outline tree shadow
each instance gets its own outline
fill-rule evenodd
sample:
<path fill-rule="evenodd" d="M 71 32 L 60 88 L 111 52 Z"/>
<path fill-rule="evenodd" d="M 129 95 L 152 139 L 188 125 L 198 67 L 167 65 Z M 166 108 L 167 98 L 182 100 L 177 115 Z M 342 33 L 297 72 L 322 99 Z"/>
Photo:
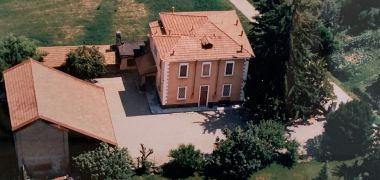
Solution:
<path fill-rule="evenodd" d="M 198 123 L 203 126 L 203 134 L 211 134 L 209 133 L 215 134 L 217 130 L 227 129 L 231 129 L 236 127 L 245 125 L 246 123 L 245 119 L 241 116 L 239 112 L 232 110 L 226 110 L 222 112 L 218 111 L 208 112 L 198 112 L 198 114 L 200 114 L 205 117 L 204 121 L 200 122 L 195 122 L 193 123 Z"/>

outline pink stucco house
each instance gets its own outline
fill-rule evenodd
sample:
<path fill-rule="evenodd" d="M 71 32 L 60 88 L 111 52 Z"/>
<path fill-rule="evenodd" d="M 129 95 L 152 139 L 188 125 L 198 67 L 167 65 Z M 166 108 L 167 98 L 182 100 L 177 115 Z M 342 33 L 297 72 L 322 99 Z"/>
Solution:
<path fill-rule="evenodd" d="M 156 79 L 156 87 L 161 103 L 165 107 L 169 107 L 182 105 L 199 106 L 206 106 L 211 103 L 226 102 L 238 103 L 244 100 L 244 93 L 243 89 L 247 76 L 249 61 L 254 55 L 253 51 L 239 19 L 235 11 L 205 11 L 201 12 L 165 12 L 159 13 L 160 19 L 149 23 L 150 29 L 150 48 L 157 68 Z"/>

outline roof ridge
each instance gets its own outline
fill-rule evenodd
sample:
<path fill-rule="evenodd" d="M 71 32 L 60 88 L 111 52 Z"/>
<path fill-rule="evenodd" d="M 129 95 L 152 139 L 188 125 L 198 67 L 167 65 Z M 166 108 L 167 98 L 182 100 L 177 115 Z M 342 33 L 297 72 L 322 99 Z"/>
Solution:
<path fill-rule="evenodd" d="M 243 45 L 241 44 L 240 44 L 233 38 L 225 32 L 217 25 L 212 21 L 210 19 L 209 22 L 213 25 L 224 34 L 238 45 L 241 46 Z M 243 47 L 243 49 L 249 53 L 249 54 L 253 55 L 255 54 L 250 53 L 247 49 Z M 245 34 L 244 28 L 242 28 L 242 30 Z M 241 20 L 237 17 L 239 20 L 241 24 Z"/>
<path fill-rule="evenodd" d="M 106 105 L 108 114 L 111 121 L 110 120 L 111 124 L 113 137 L 115 138 L 117 144 L 117 139 L 116 137 L 113 123 L 110 110 L 108 109 L 110 109 L 108 105 L 108 99 L 106 94 L 105 89 L 103 89 L 103 93 L 106 101 Z"/>
<path fill-rule="evenodd" d="M 165 56 L 163 56 L 164 58 L 168 56 L 167 54 L 174 50 L 178 44 L 179 40 L 183 38 L 185 36 L 182 35 L 180 36 L 179 37 L 176 41 L 173 46 L 169 51 L 165 53 Z M 170 57 L 170 54 L 169 55 Z"/>
<path fill-rule="evenodd" d="M 73 47 L 88 46 L 90 47 L 95 46 L 95 47 L 102 46 L 111 46 L 108 44 L 93 44 L 89 45 L 65 45 L 49 46 L 40 46 L 36 48 L 47 48 L 62 47 Z"/>
<path fill-rule="evenodd" d="M 209 16 L 205 15 L 199 15 L 185 14 L 183 14 L 188 12 L 180 12 L 182 13 L 173 12 L 175 13 L 171 12 L 161 12 L 158 14 L 170 15 L 185 16 L 200 17 L 206 17 L 206 18 Z M 193 11 L 196 12 L 198 11 Z"/>
<path fill-rule="evenodd" d="M 81 82 L 94 87 L 97 88 L 105 90 L 104 89 L 104 88 L 100 86 L 93 84 L 89 82 L 75 77 L 71 75 L 56 69 L 43 64 L 43 63 L 33 60 L 29 60 L 32 62 L 37 64 L 42 65 L 42 66 L 54 71 L 59 73 L 65 76 L 73 79 L 79 82 Z"/>
<path fill-rule="evenodd" d="M 32 84 L 32 88 L 34 96 L 36 108 L 37 114 L 37 116 L 39 116 L 39 112 L 38 108 L 39 109 L 37 101 L 37 97 L 35 88 L 34 77 L 33 70 L 33 66 L 32 64 L 33 60 L 29 59 L 31 60 L 28 60 L 29 62 L 31 75 L 31 79 L 33 83 Z"/>

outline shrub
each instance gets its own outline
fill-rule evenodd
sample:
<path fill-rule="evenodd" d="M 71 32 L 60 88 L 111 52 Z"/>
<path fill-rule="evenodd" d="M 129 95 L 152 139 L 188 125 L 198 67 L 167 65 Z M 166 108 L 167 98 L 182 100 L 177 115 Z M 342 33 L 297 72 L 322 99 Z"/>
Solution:
<path fill-rule="evenodd" d="M 21 36 L 18 37 L 13 35 L 14 34 L 10 34 L 0 40 L 0 72 L 1 72 L 11 67 L 20 63 L 25 60 L 27 60 L 31 58 L 37 54 L 36 50 L 36 46 L 33 41 L 25 37 Z M 2 79 L 2 73 L 0 73 L 0 79 Z"/>
<path fill-rule="evenodd" d="M 341 105 L 339 109 L 336 111 L 327 115 L 327 122 L 324 127 L 325 129 L 322 140 L 321 145 L 321 150 L 325 159 L 342 160 L 346 160 L 351 159 L 357 156 L 362 155 L 367 151 L 371 144 L 372 139 L 371 136 L 373 132 L 372 127 L 371 128 L 374 118 L 371 108 L 365 103 L 355 100 L 342 105 Z"/>
<path fill-rule="evenodd" d="M 226 129 L 224 132 L 226 139 L 220 141 L 218 147 L 213 152 L 211 156 L 206 159 L 206 164 L 205 171 L 206 175 L 214 178 L 237 179 L 248 179 L 251 174 L 261 168 L 262 168 L 276 160 L 283 154 L 279 152 L 285 149 L 290 154 L 290 159 L 295 160 L 297 151 L 293 151 L 299 146 L 295 143 L 287 140 L 284 133 L 284 127 L 279 123 L 272 121 L 264 121 L 257 125 L 249 124 L 246 129 L 237 128 L 231 131 Z M 287 164 L 283 162 L 280 164 Z"/>
<path fill-rule="evenodd" d="M 87 152 L 79 155 L 79 156 L 73 158 L 74 164 L 78 169 L 80 171 L 82 178 L 87 179 L 97 179 L 101 180 L 106 179 L 110 180 L 117 179 L 129 179 L 133 174 L 133 163 L 131 158 L 126 148 L 120 149 L 116 147 L 110 147 L 105 143 L 101 143 L 99 147 L 92 151 Z"/>
<path fill-rule="evenodd" d="M 63 70 L 69 74 L 81 79 L 87 79 L 87 80 L 95 78 L 105 73 L 106 69 L 105 68 L 104 58 L 103 53 L 99 52 L 98 48 L 94 47 L 81 46 L 74 50 L 73 50 L 67 54 L 67 57 L 65 65 L 63 66 Z"/>
<path fill-rule="evenodd" d="M 164 165 L 162 166 L 163 170 L 164 176 L 172 178 L 184 178 L 195 175 L 194 174 L 194 173 L 203 169 L 204 159 L 203 155 L 200 151 L 195 149 L 194 145 L 188 144 L 190 145 L 184 145 L 182 144 L 176 149 L 171 150 L 169 155 L 172 159 L 172 160 Z"/>

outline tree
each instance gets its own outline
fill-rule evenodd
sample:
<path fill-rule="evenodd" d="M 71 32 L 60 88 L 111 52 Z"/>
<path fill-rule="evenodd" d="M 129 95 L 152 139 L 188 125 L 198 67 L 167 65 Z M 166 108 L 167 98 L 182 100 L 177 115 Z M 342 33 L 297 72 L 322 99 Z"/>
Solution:
<path fill-rule="evenodd" d="M 33 58 L 40 55 L 36 50 L 36 46 L 34 42 L 27 38 L 23 36 L 14 36 L 13 34 L 9 34 L 2 39 L 0 41 L 0 72 L 1 72 L 11 67 L 20 63 L 25 60 L 28 60 L 29 58 Z M 1 80 L 2 82 L 2 73 L 0 73 Z"/>
<path fill-rule="evenodd" d="M 141 156 L 142 157 L 138 157 L 137 160 L 136 174 L 141 175 L 145 174 L 149 174 L 151 169 L 154 164 L 148 160 L 148 157 L 154 153 L 154 150 L 150 148 L 150 149 L 146 150 L 148 149 L 143 145 L 145 144 L 140 144 L 141 148 L 140 152 Z"/>
<path fill-rule="evenodd" d="M 254 60 L 250 62 L 249 72 L 249 76 L 246 88 L 246 93 L 248 98 L 248 104 L 252 111 L 257 113 L 258 119 L 279 119 L 285 121 L 287 121 L 285 105 L 285 88 L 286 62 L 289 56 L 289 47 L 287 44 L 289 41 L 289 34 L 291 26 L 291 6 L 284 0 L 275 1 L 267 0 L 254 0 L 253 2 L 256 9 L 260 12 L 260 16 L 256 16 L 251 30 L 248 36 L 255 54 Z"/>
<path fill-rule="evenodd" d="M 277 122 L 271 121 L 263 121 L 258 125 L 249 124 L 246 129 L 237 128 L 233 130 L 225 130 L 224 134 L 227 138 L 218 142 L 218 147 L 213 152 L 210 157 L 207 158 L 205 170 L 206 175 L 212 177 L 230 179 L 247 179 L 254 172 L 261 168 L 262 168 L 271 163 L 281 155 L 280 150 L 287 149 L 289 143 L 294 143 L 294 141 L 288 141 L 285 136 L 283 126 Z"/>
<path fill-rule="evenodd" d="M 334 97 L 332 93 L 332 86 L 328 81 L 326 74 L 325 62 L 322 57 L 318 56 L 319 47 L 317 48 L 320 42 L 320 33 L 317 31 L 319 23 L 318 15 L 316 11 L 319 4 L 317 0 L 294 0 L 292 3 L 292 25 L 290 33 L 290 40 L 288 44 L 290 48 L 289 59 L 287 66 L 287 93 L 286 100 L 288 112 L 289 112 L 292 118 L 305 117 L 316 114 L 316 113 L 325 112 L 323 105 L 325 104 Z"/>
<path fill-rule="evenodd" d="M 196 150 L 193 144 L 186 145 L 182 144 L 176 149 L 171 150 L 169 155 L 172 159 L 167 163 L 163 165 L 164 176 L 165 176 L 176 179 L 181 178 L 185 178 L 191 176 L 193 176 L 195 172 L 203 170 L 204 161 L 204 157 L 200 150 Z"/>
<path fill-rule="evenodd" d="M 81 46 L 76 49 L 71 51 L 67 54 L 66 62 L 63 67 L 63 70 L 69 74 L 81 79 L 85 79 L 89 80 L 97 77 L 105 73 L 106 69 L 105 68 L 105 62 L 103 54 L 95 47 L 93 47 Z"/>
<path fill-rule="evenodd" d="M 365 154 L 371 145 L 372 143 L 372 133 L 373 135 L 372 125 L 374 118 L 371 108 L 366 104 L 359 101 L 355 100 L 342 105 L 341 105 L 339 109 L 332 113 L 328 114 L 327 118 L 327 122 L 324 127 L 325 131 L 322 136 L 321 149 L 323 155 L 327 159 L 340 160 L 344 160 L 351 159 L 357 156 Z"/>
<path fill-rule="evenodd" d="M 248 104 L 258 116 L 258 119 L 279 119 L 286 122 L 290 118 L 295 119 L 299 117 L 304 117 L 324 112 L 324 104 L 333 98 L 332 91 L 332 85 L 327 81 L 325 64 L 324 60 L 320 55 L 321 35 L 325 35 L 318 31 L 319 17 L 316 11 L 318 4 L 316 0 L 297 0 L 291 1 L 281 0 L 277 1 L 267 0 L 254 0 L 254 5 L 260 13 L 256 20 L 250 33 L 249 38 L 256 55 L 255 60 L 250 63 L 250 77 L 246 88 L 247 94 L 250 100 Z"/>
<path fill-rule="evenodd" d="M 364 179 L 380 179 L 380 173 L 379 169 L 380 165 L 380 148 L 376 148 L 367 158 L 364 159 L 360 169 L 362 170 L 362 174 L 365 174 Z"/>
<path fill-rule="evenodd" d="M 380 100 L 380 74 L 377 79 L 372 85 L 368 86 L 366 90 L 372 97 L 373 98 L 377 101 L 379 102 Z"/>
<path fill-rule="evenodd" d="M 126 148 L 120 149 L 116 147 L 111 147 L 105 143 L 101 143 L 99 147 L 92 151 L 87 152 L 79 155 L 79 156 L 73 158 L 74 164 L 78 169 L 84 179 L 106 179 L 110 180 L 117 179 L 129 179 L 133 174 L 133 163 L 131 158 Z"/>

